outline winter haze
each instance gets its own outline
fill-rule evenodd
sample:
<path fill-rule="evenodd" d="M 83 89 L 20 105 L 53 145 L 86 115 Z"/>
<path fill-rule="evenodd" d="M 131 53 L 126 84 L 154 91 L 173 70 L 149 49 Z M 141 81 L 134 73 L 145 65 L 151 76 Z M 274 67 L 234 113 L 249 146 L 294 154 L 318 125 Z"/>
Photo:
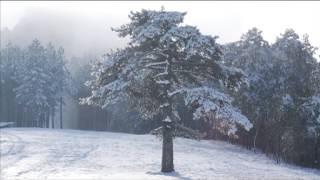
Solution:
<path fill-rule="evenodd" d="M 320 2 L 270 2 L 148 1 L 127 1 L 113 2 L 92 1 L 18 2 L 1 1 L 0 50 L 0 179 L 138 179 L 196 180 L 201 179 L 265 179 L 320 180 L 320 60 L 320 23 Z"/>
<path fill-rule="evenodd" d="M 107 52 L 111 49 L 122 47 L 126 41 L 117 37 L 116 33 L 111 31 L 111 27 L 117 27 L 129 21 L 127 17 L 130 11 L 140 11 L 142 8 L 158 10 L 163 6 L 168 10 L 176 10 L 188 13 L 184 23 L 195 25 L 205 34 L 215 35 L 219 36 L 218 42 L 224 43 L 238 40 L 240 36 L 253 26 L 263 30 L 263 37 L 270 42 L 274 42 L 277 36 L 284 32 L 286 28 L 292 28 L 301 36 L 306 33 L 309 34 L 311 43 L 316 47 L 320 47 L 320 24 L 316 22 L 320 14 L 320 2 L 209 2 L 34 2 L 30 1 L 24 2 L 17 2 L 1 1 L 1 45 L 5 44 L 9 41 L 21 44 L 29 44 L 35 37 L 41 41 L 46 42 L 50 41 L 65 48 L 67 55 L 92 54 L 102 54 Z"/>

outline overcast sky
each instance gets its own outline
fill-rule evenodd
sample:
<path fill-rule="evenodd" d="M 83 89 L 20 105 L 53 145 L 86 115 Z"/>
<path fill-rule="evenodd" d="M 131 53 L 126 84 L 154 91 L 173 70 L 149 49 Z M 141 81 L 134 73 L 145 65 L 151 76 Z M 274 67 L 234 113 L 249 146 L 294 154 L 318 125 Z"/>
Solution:
<path fill-rule="evenodd" d="M 103 42 L 96 41 L 112 41 L 119 46 L 116 41 L 116 35 L 110 31 L 110 27 L 116 27 L 128 22 L 128 15 L 131 10 L 136 11 L 142 8 L 160 10 L 162 5 L 167 10 L 187 11 L 185 22 L 187 24 L 197 26 L 204 34 L 219 35 L 219 42 L 224 43 L 239 40 L 240 36 L 252 27 L 256 27 L 263 31 L 264 38 L 270 42 L 274 42 L 277 36 L 284 32 L 286 28 L 292 28 L 301 36 L 306 33 L 309 34 L 311 43 L 315 46 L 320 47 L 320 2 L 277 2 L 273 1 L 261 2 L 211 2 L 207 1 L 199 2 L 191 2 L 173 1 L 169 2 L 159 1 L 145 2 L 147 1 L 133 2 L 103 2 L 99 1 L 89 2 L 80 1 L 80 2 L 71 1 L 69 2 L 61 1 L 51 2 L 53 1 L 34 2 L 30 1 L 22 2 L 1 1 L 1 29 L 6 27 L 12 30 L 19 27 L 18 25 L 26 21 L 26 17 L 37 19 L 43 15 L 45 21 L 38 21 L 43 23 L 38 28 L 44 28 L 56 18 L 56 22 L 67 20 L 69 22 L 79 22 L 73 33 L 87 34 L 86 39 L 77 43 L 91 43 L 95 42 L 102 46 Z M 71 33 L 68 29 L 68 23 L 63 26 L 50 26 L 51 31 Z M 30 24 L 24 23 L 24 27 L 34 25 L 31 20 Z M 102 37 L 104 32 L 108 38 Z M 37 33 L 37 28 L 32 30 Z M 46 18 L 48 14 L 50 14 L 50 18 Z M 38 23 L 35 19 L 33 23 Z M 83 25 L 79 25 L 83 20 Z M 114 48 L 112 46 L 105 48 Z"/>

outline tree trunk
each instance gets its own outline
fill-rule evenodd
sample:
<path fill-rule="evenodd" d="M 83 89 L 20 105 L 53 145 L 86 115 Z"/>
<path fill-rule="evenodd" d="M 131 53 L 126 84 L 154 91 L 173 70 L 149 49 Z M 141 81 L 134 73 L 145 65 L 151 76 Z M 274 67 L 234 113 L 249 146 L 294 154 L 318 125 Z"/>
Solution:
<path fill-rule="evenodd" d="M 166 69 L 162 76 L 159 80 L 166 80 L 170 82 L 164 85 L 163 86 L 163 90 L 160 96 L 162 106 L 160 106 L 163 117 L 163 125 L 162 129 L 163 137 L 162 135 L 163 140 L 162 149 L 162 166 L 161 171 L 164 172 L 173 172 L 174 170 L 173 157 L 173 126 L 172 119 L 171 118 L 173 114 L 172 105 L 172 99 L 169 95 L 168 93 L 171 89 L 171 81 L 172 77 L 171 66 L 171 58 L 167 58 L 166 61 Z"/>
<path fill-rule="evenodd" d="M 54 129 L 54 123 L 55 113 L 55 109 L 53 106 L 52 111 L 51 121 L 52 125 L 52 129 Z"/>
<path fill-rule="evenodd" d="M 315 150 L 315 158 L 316 168 L 320 168 L 320 164 L 319 151 L 320 143 L 320 139 L 319 135 L 316 137 L 315 138 L 316 143 Z"/>
<path fill-rule="evenodd" d="M 41 128 L 45 127 L 43 126 L 44 124 L 44 116 L 42 112 L 40 114 L 39 123 L 39 127 Z"/>
<path fill-rule="evenodd" d="M 259 129 L 257 128 L 255 133 L 253 145 L 254 147 L 254 152 L 256 152 L 256 142 L 259 131 Z"/>
<path fill-rule="evenodd" d="M 25 117 L 24 108 L 25 107 L 21 106 L 21 126 L 23 127 L 27 126 L 29 122 L 25 120 Z"/>
<path fill-rule="evenodd" d="M 1 83 L 3 82 L 1 74 L 2 74 L 0 71 L 0 119 L 5 119 L 3 108 L 5 107 L 4 96 L 3 90 L 2 90 L 5 84 Z M 0 62 L 0 67 L 1 65 L 1 60 Z"/>
<path fill-rule="evenodd" d="M 47 108 L 46 117 L 46 128 L 49 128 L 49 124 L 51 123 L 49 123 L 50 117 L 50 108 Z"/>
<path fill-rule="evenodd" d="M 107 111 L 103 111 L 105 112 L 105 117 L 104 115 L 106 122 L 106 130 L 109 130 L 109 121 L 108 112 Z"/>
<path fill-rule="evenodd" d="M 62 118 L 62 105 L 63 101 L 62 100 L 62 95 L 60 98 L 60 128 L 63 129 Z"/>
<path fill-rule="evenodd" d="M 162 154 L 162 167 L 161 171 L 164 172 L 170 172 L 174 171 L 173 156 L 173 144 L 172 129 L 170 126 L 166 125 L 164 125 L 163 128 L 163 137 Z"/>

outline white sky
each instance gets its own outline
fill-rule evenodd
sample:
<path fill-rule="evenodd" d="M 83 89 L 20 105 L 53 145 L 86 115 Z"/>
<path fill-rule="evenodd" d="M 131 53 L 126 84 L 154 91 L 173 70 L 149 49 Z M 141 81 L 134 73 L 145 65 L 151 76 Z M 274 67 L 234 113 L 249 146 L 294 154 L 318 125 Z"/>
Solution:
<path fill-rule="evenodd" d="M 152 9 L 160 9 L 162 5 L 167 10 L 188 11 L 185 20 L 186 24 L 197 26 L 204 34 L 219 35 L 219 42 L 229 42 L 239 40 L 240 36 L 252 27 L 256 27 L 263 31 L 264 38 L 270 42 L 274 42 L 275 38 L 287 28 L 292 28 L 301 36 L 306 33 L 309 34 L 311 43 L 315 46 L 320 47 L 320 2 L 313 1 L 305 2 L 289 2 L 285 1 L 281 2 L 270 1 L 258 2 L 253 2 L 249 1 L 245 2 L 221 2 L 223 1 L 214 2 L 210 1 L 194 2 L 170 1 L 172 2 L 157 1 L 145 2 L 147 1 L 129 2 L 103 2 L 99 1 L 89 2 L 82 1 L 78 2 L 72 1 L 67 2 L 63 1 L 41 1 L 43 2 L 29 1 L 23 2 L 1 1 L 1 28 L 6 27 L 12 29 L 27 12 L 37 9 L 53 11 L 59 13 L 66 13 L 75 16 L 97 19 L 116 19 L 119 25 L 128 22 L 127 17 L 130 11 L 140 10 L 141 8 Z"/>

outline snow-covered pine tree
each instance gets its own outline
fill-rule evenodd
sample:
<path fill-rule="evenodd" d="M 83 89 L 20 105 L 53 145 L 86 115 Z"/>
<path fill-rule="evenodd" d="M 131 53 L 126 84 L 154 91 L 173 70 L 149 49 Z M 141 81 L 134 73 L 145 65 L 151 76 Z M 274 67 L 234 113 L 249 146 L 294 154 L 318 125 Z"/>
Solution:
<path fill-rule="evenodd" d="M 49 120 L 51 112 L 61 100 L 62 93 L 67 85 L 68 76 L 68 72 L 65 66 L 63 56 L 63 49 L 57 51 L 50 43 L 45 49 L 38 40 L 34 40 L 30 46 L 24 51 L 23 61 L 19 65 L 15 79 L 18 85 L 14 90 L 18 102 L 24 107 L 23 110 L 28 116 L 32 122 L 31 126 L 42 127 L 49 127 Z M 35 122 L 31 120 L 35 118 Z"/>
<path fill-rule="evenodd" d="M 225 45 L 224 62 L 228 65 L 238 68 L 242 69 L 246 74 L 248 83 L 248 86 L 243 86 L 240 90 L 235 93 L 236 100 L 235 101 L 241 109 L 244 114 L 253 122 L 254 126 L 254 136 L 253 145 L 256 149 L 256 142 L 264 122 L 267 118 L 269 113 L 270 102 L 272 102 L 272 94 L 270 90 L 272 86 L 269 86 L 267 77 L 270 72 L 272 67 L 271 52 L 269 44 L 262 36 L 262 31 L 256 28 L 251 28 L 247 33 L 243 34 L 240 40 L 236 42 Z"/>
<path fill-rule="evenodd" d="M 106 56 L 105 60 L 95 65 L 92 74 L 95 78 L 87 83 L 92 89 L 92 93 L 90 97 L 82 99 L 82 103 L 99 105 L 104 108 L 124 98 L 131 102 L 134 108 L 146 119 L 152 119 L 157 115 L 161 117 L 162 123 L 161 129 L 163 142 L 162 151 L 162 172 L 174 172 L 173 157 L 173 132 L 184 129 L 180 122 L 180 118 L 176 110 L 177 97 L 183 98 L 186 105 L 194 110 L 194 119 L 214 117 L 220 120 L 221 131 L 229 135 L 236 134 L 237 124 L 249 130 L 252 126 L 247 118 L 231 105 L 232 99 L 222 91 L 226 88 L 237 88 L 243 80 L 243 73 L 239 70 L 224 66 L 221 60 L 221 48 L 216 42 L 216 37 L 202 35 L 196 27 L 181 24 L 186 13 L 162 10 L 161 11 L 143 10 L 139 12 L 131 12 L 130 18 L 131 22 L 113 30 L 119 33 L 120 37 L 130 37 L 129 46 L 124 49 L 118 50 Z"/>
<path fill-rule="evenodd" d="M 47 85 L 50 81 L 50 77 L 47 73 L 46 64 L 47 64 L 45 54 L 44 52 L 45 50 L 38 40 L 34 40 L 31 45 L 27 49 L 25 54 L 23 63 L 18 67 L 20 68 L 19 73 L 17 79 L 19 86 L 15 90 L 16 96 L 19 103 L 26 107 L 26 114 L 32 114 L 33 117 L 37 117 L 33 125 L 33 126 L 40 127 L 43 122 L 42 122 L 44 114 L 43 113 L 45 108 L 49 107 L 48 99 L 46 94 L 48 91 Z"/>
<path fill-rule="evenodd" d="M 308 133 L 310 136 L 314 136 L 315 139 L 320 138 L 320 95 L 314 95 L 303 104 L 302 107 L 303 116 L 306 117 L 307 121 L 307 127 Z"/>
<path fill-rule="evenodd" d="M 306 100 L 302 105 L 299 110 L 301 119 L 305 119 L 306 124 L 306 139 L 308 139 L 308 148 L 304 148 L 306 152 L 307 153 L 303 153 L 304 155 L 304 159 L 308 159 L 312 163 L 308 163 L 317 168 L 320 168 L 320 62 L 316 62 L 314 66 L 314 68 L 311 74 L 311 80 L 309 86 L 311 90 L 312 88 L 313 95 Z M 305 48 L 305 49 L 309 49 L 313 50 L 308 52 L 314 52 L 315 49 L 309 47 L 311 46 L 306 46 L 310 48 Z M 308 44 L 310 43 L 306 43 L 304 44 Z"/>
<path fill-rule="evenodd" d="M 17 104 L 15 96 L 13 89 L 17 87 L 16 77 L 19 71 L 18 70 L 20 65 L 21 65 L 23 57 L 23 53 L 22 49 L 17 46 L 12 45 L 14 44 L 8 43 L 2 50 L 1 48 L 0 59 L 0 114 L 0 119 L 13 121 L 17 123 L 17 125 L 21 125 L 21 118 L 17 118 Z"/>
<path fill-rule="evenodd" d="M 60 128 L 63 128 L 62 115 L 63 95 L 70 90 L 71 90 L 70 74 L 66 67 L 65 61 L 64 58 L 64 52 L 63 48 L 60 47 L 57 51 L 51 43 L 50 42 L 45 49 L 45 53 L 48 65 L 48 73 L 50 73 L 51 84 L 48 84 L 50 92 L 47 93 L 49 93 L 51 98 L 50 101 L 50 108 L 48 109 L 48 113 L 53 115 L 54 117 L 56 106 L 59 105 L 60 109 Z M 51 122 L 53 128 L 54 126 L 54 118 L 53 116 Z"/>

